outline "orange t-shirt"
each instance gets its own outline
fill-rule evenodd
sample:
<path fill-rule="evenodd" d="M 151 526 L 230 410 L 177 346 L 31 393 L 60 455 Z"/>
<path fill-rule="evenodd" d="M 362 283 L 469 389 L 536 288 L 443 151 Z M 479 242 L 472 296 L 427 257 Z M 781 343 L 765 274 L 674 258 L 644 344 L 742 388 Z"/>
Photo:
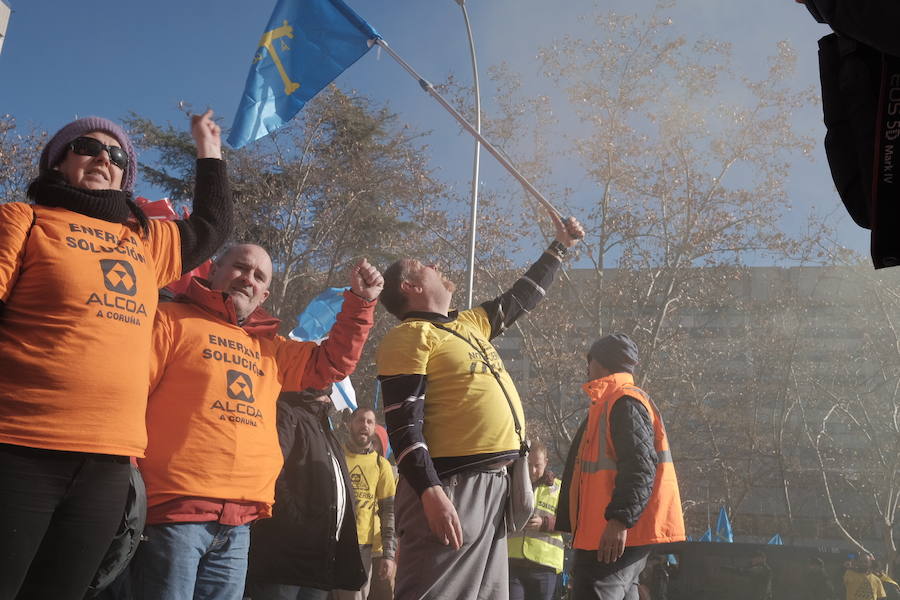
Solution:
<path fill-rule="evenodd" d="M 178 278 L 181 272 L 180 239 L 175 222 L 150 222 L 150 234 L 143 240 L 136 225 L 106 222 L 61 208 L 13 203 L 0 205 L 0 299 L 6 304 L 0 319 L 0 443 L 48 449 L 142 457 L 146 442 L 145 413 L 151 333 L 159 288 Z"/>
<path fill-rule="evenodd" d="M 274 498 L 274 485 L 283 463 L 277 434 L 276 401 L 283 384 L 300 385 L 316 344 L 286 340 L 279 336 L 266 337 L 250 334 L 241 327 L 214 316 L 193 302 L 162 303 L 157 313 L 151 367 L 151 383 L 147 414 L 149 441 L 146 457 L 140 461 L 150 508 L 179 497 L 195 497 L 258 502 L 265 504 L 261 516 L 269 516 Z"/>

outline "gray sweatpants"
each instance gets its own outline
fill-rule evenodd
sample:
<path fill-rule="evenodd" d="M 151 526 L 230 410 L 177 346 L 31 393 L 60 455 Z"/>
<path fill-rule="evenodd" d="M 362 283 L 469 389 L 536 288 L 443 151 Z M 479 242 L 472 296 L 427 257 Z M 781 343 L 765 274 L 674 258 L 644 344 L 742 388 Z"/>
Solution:
<path fill-rule="evenodd" d="M 443 481 L 443 488 L 458 513 L 463 533 L 463 544 L 459 551 L 444 545 L 431 533 L 418 496 L 405 480 L 401 478 L 395 499 L 399 544 L 397 556 L 398 562 L 394 600 L 508 600 L 508 567 L 505 518 L 505 509 L 509 486 L 507 473 L 504 469 L 496 471 L 483 471 L 452 475 Z"/>

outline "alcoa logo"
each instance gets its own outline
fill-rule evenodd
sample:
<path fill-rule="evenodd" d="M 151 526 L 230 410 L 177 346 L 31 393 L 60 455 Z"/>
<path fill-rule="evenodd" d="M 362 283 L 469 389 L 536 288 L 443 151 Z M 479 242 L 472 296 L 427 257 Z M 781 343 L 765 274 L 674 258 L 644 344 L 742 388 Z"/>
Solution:
<path fill-rule="evenodd" d="M 253 388 L 252 381 L 246 373 L 234 370 L 227 370 L 227 393 L 228 397 L 242 402 L 250 403 L 254 403 Z"/>
<path fill-rule="evenodd" d="M 137 291 L 137 282 L 135 273 L 131 264 L 125 261 L 110 259 L 101 259 L 100 264 L 104 279 L 104 284 L 107 290 L 120 294 L 128 296 L 134 296 Z"/>

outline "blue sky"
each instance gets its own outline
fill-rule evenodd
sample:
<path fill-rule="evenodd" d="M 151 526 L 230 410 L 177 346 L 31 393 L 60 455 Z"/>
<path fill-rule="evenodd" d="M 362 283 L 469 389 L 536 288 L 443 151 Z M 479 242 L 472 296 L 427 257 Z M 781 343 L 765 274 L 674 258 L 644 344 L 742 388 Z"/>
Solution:
<path fill-rule="evenodd" d="M 119 120 L 131 110 L 158 121 L 185 122 L 177 102 L 184 100 L 199 110 L 209 105 L 231 125 L 256 45 L 274 6 L 274 0 L 156 0 L 152 2 L 89 0 L 5 0 L 14 9 L 0 59 L 0 112 L 12 114 L 24 128 L 32 125 L 52 132 L 77 116 L 96 114 Z M 734 62 L 752 76 L 761 74 L 778 41 L 787 40 L 799 56 L 797 86 L 818 86 L 816 39 L 828 32 L 792 0 L 770 0 L 754 3 L 726 0 L 681 0 L 669 13 L 677 29 L 689 37 L 706 36 L 734 43 Z M 534 57 L 539 48 L 566 34 L 591 34 L 581 16 L 597 8 L 647 14 L 656 6 L 653 0 L 556 0 L 470 0 L 467 4 L 474 27 L 482 77 L 488 66 L 505 61 L 524 76 L 537 94 L 547 82 L 537 79 Z M 464 83 L 470 80 L 468 49 L 460 8 L 455 0 L 348 0 L 349 4 L 382 34 L 391 46 L 432 82 L 439 82 L 452 72 Z M 414 127 L 432 132 L 427 141 L 432 160 L 440 175 L 464 195 L 468 193 L 473 143 L 391 58 L 371 52 L 337 80 L 341 87 L 358 91 L 386 104 Z M 798 130 L 818 141 L 813 162 L 798 157 L 787 184 L 793 208 L 786 221 L 788 227 L 801 229 L 811 210 L 838 218 L 840 243 L 866 254 L 869 235 L 846 218 L 831 181 L 822 147 L 821 109 L 818 103 L 794 114 Z M 484 154 L 482 178 L 488 186 L 493 178 L 506 177 Z M 579 188 L 578 174 L 567 173 L 564 184 Z M 155 191 L 138 181 L 137 192 L 153 198 Z"/>

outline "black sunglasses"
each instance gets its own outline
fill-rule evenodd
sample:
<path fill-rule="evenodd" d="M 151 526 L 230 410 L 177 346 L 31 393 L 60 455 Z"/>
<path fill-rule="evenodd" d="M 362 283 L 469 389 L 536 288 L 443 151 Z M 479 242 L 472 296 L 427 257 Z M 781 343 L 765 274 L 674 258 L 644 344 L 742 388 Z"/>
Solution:
<path fill-rule="evenodd" d="M 84 156 L 97 156 L 104 150 L 106 150 L 112 163 L 124 171 L 127 167 L 129 160 L 128 154 L 122 148 L 115 146 L 109 146 L 104 144 L 98 140 L 88 137 L 78 137 L 69 144 L 69 148 L 76 154 Z"/>

